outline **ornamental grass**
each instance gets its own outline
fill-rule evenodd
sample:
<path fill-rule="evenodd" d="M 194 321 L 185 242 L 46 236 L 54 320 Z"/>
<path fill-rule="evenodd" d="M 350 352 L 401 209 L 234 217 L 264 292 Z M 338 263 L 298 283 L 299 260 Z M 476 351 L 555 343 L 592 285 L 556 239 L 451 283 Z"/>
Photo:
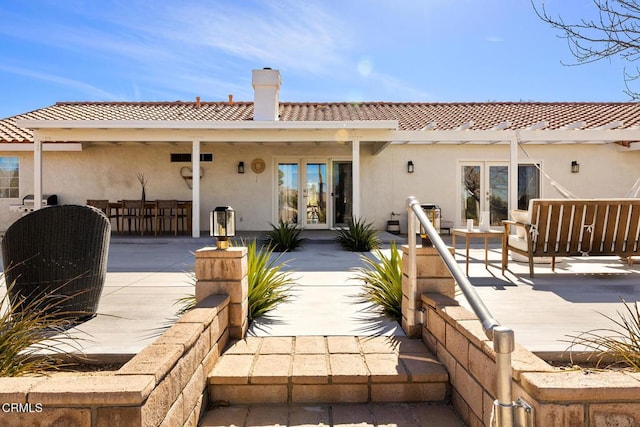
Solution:
<path fill-rule="evenodd" d="M 390 255 L 388 256 L 380 250 L 376 250 L 374 253 L 377 259 L 372 259 L 361 254 L 360 258 L 366 266 L 353 269 L 356 274 L 350 279 L 357 280 L 363 281 L 363 288 L 360 294 L 358 295 L 361 301 L 369 303 L 373 309 L 391 317 L 396 320 L 400 320 L 402 316 L 401 306 L 402 298 L 402 261 L 400 253 L 395 242 L 392 242 L 390 246 Z"/>
<path fill-rule="evenodd" d="M 336 240 L 343 249 L 354 252 L 366 252 L 380 247 L 380 242 L 377 231 L 374 229 L 373 224 L 362 219 L 352 219 L 346 228 L 338 229 Z"/>
<path fill-rule="evenodd" d="M 600 314 L 614 323 L 615 327 L 596 329 L 582 333 L 576 336 L 570 336 L 571 340 L 569 351 L 578 346 L 590 349 L 595 353 L 586 360 L 595 359 L 596 369 L 605 365 L 624 365 L 640 373 L 640 311 L 637 300 L 632 304 L 622 300 L 626 311 L 617 311 L 618 319 L 601 313 Z"/>
<path fill-rule="evenodd" d="M 80 347 L 78 343 L 79 338 L 71 336 L 68 331 L 75 324 L 68 319 L 82 313 L 76 313 L 56 311 L 56 307 L 74 296 L 62 296 L 54 299 L 51 295 L 44 295 L 30 302 L 16 301 L 12 304 L 9 297 L 10 284 L 0 300 L 0 377 L 14 377 L 45 374 L 49 371 L 55 370 L 72 365 L 66 355 L 69 349 L 78 350 Z"/>

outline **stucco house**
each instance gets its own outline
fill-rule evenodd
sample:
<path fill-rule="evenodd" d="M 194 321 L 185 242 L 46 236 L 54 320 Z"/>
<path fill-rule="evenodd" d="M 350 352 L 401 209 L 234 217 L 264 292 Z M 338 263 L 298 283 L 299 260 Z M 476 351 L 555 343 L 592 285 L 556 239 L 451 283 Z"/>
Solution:
<path fill-rule="evenodd" d="M 469 218 L 478 218 L 480 211 L 491 211 L 491 222 L 498 226 L 512 208 L 525 207 L 531 197 L 559 197 L 567 191 L 583 198 L 624 197 L 640 177 L 640 104 L 564 102 L 408 103 L 373 102 L 297 103 L 279 101 L 281 75 L 276 69 L 253 70 L 254 101 L 250 102 L 225 101 L 163 102 L 65 102 L 0 120 L 0 229 L 5 229 L 22 214 L 9 208 L 31 193 L 38 208 L 44 195 L 55 194 L 59 203 L 84 204 L 88 198 L 116 200 L 140 198 L 141 188 L 136 174 L 145 174 L 147 199 L 192 200 L 192 235 L 196 237 L 209 228 L 209 212 L 218 205 L 231 205 L 236 211 L 238 230 L 265 230 L 281 219 L 310 229 L 339 227 L 352 218 L 365 218 L 383 230 L 390 219 L 400 220 L 401 230 L 406 231 L 405 199 L 410 195 L 441 208 L 443 218 L 460 227 Z"/>

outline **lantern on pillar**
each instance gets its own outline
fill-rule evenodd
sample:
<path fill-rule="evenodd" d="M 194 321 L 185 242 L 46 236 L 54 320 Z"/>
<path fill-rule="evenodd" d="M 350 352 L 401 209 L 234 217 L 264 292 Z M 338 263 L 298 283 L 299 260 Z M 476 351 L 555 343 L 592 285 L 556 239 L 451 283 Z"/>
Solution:
<path fill-rule="evenodd" d="M 218 249 L 227 249 L 229 246 L 229 237 L 235 236 L 235 210 L 228 206 L 218 206 L 210 214 L 210 234 L 212 237 L 216 237 L 217 241 L 216 245 Z"/>

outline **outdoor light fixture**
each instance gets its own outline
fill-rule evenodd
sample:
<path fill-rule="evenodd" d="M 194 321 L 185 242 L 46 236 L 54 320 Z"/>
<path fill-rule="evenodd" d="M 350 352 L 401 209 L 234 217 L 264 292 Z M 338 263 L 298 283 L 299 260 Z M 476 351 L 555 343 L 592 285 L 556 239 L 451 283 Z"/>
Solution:
<path fill-rule="evenodd" d="M 218 206 L 210 214 L 210 235 L 216 237 L 217 241 L 216 245 L 218 249 L 228 249 L 229 245 L 228 238 L 235 236 L 235 210 L 228 206 Z"/>
<path fill-rule="evenodd" d="M 244 162 L 242 161 L 241 160 L 238 164 L 237 168 L 238 174 L 244 174 L 245 170 L 244 166 Z"/>
<path fill-rule="evenodd" d="M 410 159 L 407 164 L 407 172 L 411 174 L 412 173 L 414 173 L 414 164 Z"/>
<path fill-rule="evenodd" d="M 580 166 L 578 162 L 574 160 L 574 161 L 571 162 L 571 172 L 574 173 L 579 173 L 580 169 Z"/>

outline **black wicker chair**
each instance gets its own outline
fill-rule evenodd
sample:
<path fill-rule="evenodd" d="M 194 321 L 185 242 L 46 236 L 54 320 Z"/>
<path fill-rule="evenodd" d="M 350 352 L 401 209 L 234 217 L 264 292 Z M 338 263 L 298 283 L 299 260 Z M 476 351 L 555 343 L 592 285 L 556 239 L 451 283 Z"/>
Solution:
<path fill-rule="evenodd" d="M 99 210 L 90 206 L 68 205 L 47 207 L 33 212 L 19 219 L 8 228 L 2 241 L 2 254 L 5 278 L 13 311 L 19 312 L 25 309 L 36 309 L 54 317 L 80 322 L 88 320 L 96 314 L 106 275 L 107 259 L 111 227 L 109 219 Z"/>

